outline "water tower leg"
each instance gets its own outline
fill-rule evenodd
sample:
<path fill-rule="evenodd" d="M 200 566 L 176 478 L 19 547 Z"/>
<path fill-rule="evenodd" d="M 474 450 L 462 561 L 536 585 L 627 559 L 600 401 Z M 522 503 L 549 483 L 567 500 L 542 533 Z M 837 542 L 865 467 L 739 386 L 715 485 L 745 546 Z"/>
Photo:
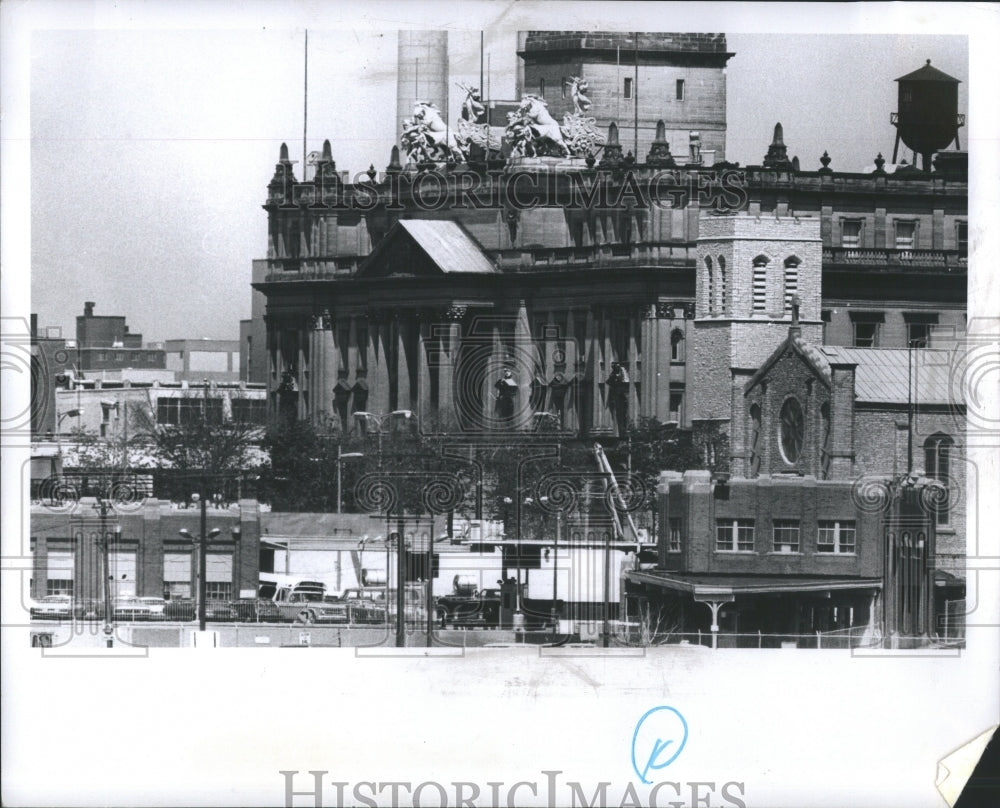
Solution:
<path fill-rule="evenodd" d="M 898 148 L 900 141 L 900 134 L 897 129 L 897 135 L 895 141 L 892 162 L 895 165 L 897 161 Z"/>

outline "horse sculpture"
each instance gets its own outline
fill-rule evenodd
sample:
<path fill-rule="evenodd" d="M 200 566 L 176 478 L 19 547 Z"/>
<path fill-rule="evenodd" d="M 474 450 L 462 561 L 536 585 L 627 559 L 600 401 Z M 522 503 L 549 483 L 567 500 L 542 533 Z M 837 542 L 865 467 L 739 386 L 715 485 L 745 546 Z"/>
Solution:
<path fill-rule="evenodd" d="M 465 159 L 465 151 L 453 132 L 444 121 L 436 105 L 428 102 L 416 102 L 413 119 L 414 125 L 427 138 L 430 145 L 430 159 L 446 160 L 452 156 Z"/>
<path fill-rule="evenodd" d="M 571 152 L 566 144 L 559 123 L 550 115 L 545 101 L 537 95 L 528 94 L 523 97 L 516 113 L 509 114 L 510 122 L 507 129 L 509 139 L 514 145 L 514 153 L 526 154 L 530 152 L 538 153 L 538 141 L 547 141 L 556 147 L 560 154 L 567 155 Z"/>

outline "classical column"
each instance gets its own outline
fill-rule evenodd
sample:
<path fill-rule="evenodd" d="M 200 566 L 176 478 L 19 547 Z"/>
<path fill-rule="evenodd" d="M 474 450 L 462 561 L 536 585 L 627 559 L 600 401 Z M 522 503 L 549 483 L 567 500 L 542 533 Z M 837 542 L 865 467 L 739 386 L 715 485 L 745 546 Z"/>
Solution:
<path fill-rule="evenodd" d="M 436 338 L 431 336 L 431 319 L 426 312 L 420 312 L 417 316 L 416 326 L 418 331 L 417 339 L 416 374 L 417 393 L 416 395 L 418 424 L 422 427 L 431 428 L 432 424 L 427 420 L 432 413 L 431 408 L 431 371 L 428 359 L 428 354 L 436 349 L 431 341 Z"/>
<path fill-rule="evenodd" d="M 537 348 L 532 337 L 525 300 L 521 299 L 518 304 L 517 317 L 514 328 L 514 375 L 518 385 L 517 401 L 515 403 L 513 429 L 528 430 L 532 428 L 533 415 L 531 411 L 531 391 L 537 363 Z"/>
<path fill-rule="evenodd" d="M 390 411 L 390 359 L 390 322 L 383 312 L 369 311 L 368 315 L 369 329 L 369 339 L 372 350 L 370 355 L 373 361 L 369 365 L 368 379 L 369 383 L 369 410 L 376 413 L 385 413 Z"/>
<path fill-rule="evenodd" d="M 466 313 L 466 306 L 448 306 L 442 314 L 443 324 L 435 327 L 440 337 L 438 374 L 438 414 L 439 428 L 443 431 L 455 431 L 458 425 L 456 396 L 457 392 L 455 374 L 462 337 L 462 322 Z"/>
<path fill-rule="evenodd" d="M 407 313 L 397 315 L 395 320 L 396 342 L 396 364 L 395 371 L 397 380 L 396 385 L 397 392 L 396 409 L 411 409 L 410 375 L 410 357 L 407 350 L 410 342 L 411 331 L 413 327 L 411 316 Z"/>

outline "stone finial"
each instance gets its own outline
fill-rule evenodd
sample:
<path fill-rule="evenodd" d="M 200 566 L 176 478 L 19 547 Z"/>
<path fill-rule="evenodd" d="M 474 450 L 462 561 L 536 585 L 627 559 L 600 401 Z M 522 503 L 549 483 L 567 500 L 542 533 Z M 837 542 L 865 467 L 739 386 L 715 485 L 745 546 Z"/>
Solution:
<path fill-rule="evenodd" d="M 279 162 L 289 162 L 289 154 L 288 147 L 286 143 L 282 143 L 280 147 L 279 154 Z"/>
<path fill-rule="evenodd" d="M 648 154 L 646 160 L 647 165 L 662 167 L 674 167 L 676 164 L 670 150 L 669 142 L 666 140 L 665 122 L 661 118 L 657 123 L 655 137 Z"/>
<path fill-rule="evenodd" d="M 792 161 L 792 169 L 797 172 L 800 171 L 800 165 L 798 156 L 793 156 Z"/>
<path fill-rule="evenodd" d="M 783 141 L 783 129 L 780 122 L 775 124 L 773 138 L 763 162 L 764 168 L 792 168 L 792 164 L 787 155 L 787 148 Z"/>
<path fill-rule="evenodd" d="M 330 142 L 327 138 L 323 143 L 322 154 L 321 159 L 325 161 L 332 161 L 332 150 Z"/>
<path fill-rule="evenodd" d="M 880 151 L 875 159 L 875 173 L 881 174 L 885 172 L 883 168 L 886 161 L 885 160 Z"/>
<path fill-rule="evenodd" d="M 829 167 L 831 160 L 826 150 L 823 154 L 820 159 L 822 166 L 818 173 L 832 173 L 832 171 Z"/>
<path fill-rule="evenodd" d="M 373 164 L 370 164 L 369 168 L 366 173 L 369 178 L 371 182 L 375 182 L 377 176 L 377 172 L 374 168 Z"/>
<path fill-rule="evenodd" d="M 402 171 L 402 167 L 400 163 L 399 147 L 395 145 L 391 148 L 390 157 L 390 161 L 386 171 L 391 174 L 399 173 Z"/>
<path fill-rule="evenodd" d="M 608 136 L 605 144 L 600 162 L 601 168 L 614 168 L 620 166 L 624 161 L 622 148 L 619 142 L 618 132 L 618 128 L 615 122 L 611 122 L 608 129 Z"/>

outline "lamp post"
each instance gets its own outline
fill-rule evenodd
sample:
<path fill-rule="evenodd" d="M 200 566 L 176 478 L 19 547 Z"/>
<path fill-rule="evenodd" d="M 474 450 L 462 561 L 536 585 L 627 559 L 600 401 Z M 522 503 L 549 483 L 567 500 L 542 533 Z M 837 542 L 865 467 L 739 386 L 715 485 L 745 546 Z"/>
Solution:
<path fill-rule="evenodd" d="M 111 599 L 110 574 L 110 540 L 107 529 L 107 518 L 109 513 L 114 510 L 110 499 L 102 498 L 92 506 L 100 513 L 101 528 L 100 547 L 102 551 L 102 566 L 104 613 L 104 631 L 107 648 L 113 647 L 114 619 L 113 605 Z M 121 536 L 121 524 L 116 524 L 114 531 L 117 539 Z"/>
<path fill-rule="evenodd" d="M 553 547 L 553 576 L 552 581 L 553 593 L 551 611 L 551 617 L 553 625 L 553 635 L 558 634 L 559 621 L 557 601 L 558 585 L 557 581 L 558 571 L 558 550 L 561 527 L 561 519 L 562 515 L 561 510 L 556 510 L 556 529 Z M 548 503 L 549 498 L 544 496 L 539 499 L 544 503 Z"/>
<path fill-rule="evenodd" d="M 200 503 L 200 533 L 196 540 L 187 529 L 181 529 L 178 534 L 192 541 L 193 545 L 198 548 L 198 576 L 197 599 L 197 610 L 200 632 L 206 631 L 206 604 L 207 540 L 216 536 L 221 532 L 217 527 L 207 532 L 207 516 L 206 487 L 204 478 L 202 478 L 202 494 L 192 494 L 192 500 Z"/>
<path fill-rule="evenodd" d="M 342 462 L 344 459 L 364 457 L 364 453 L 356 452 L 342 453 L 342 445 L 338 442 L 337 451 L 337 476 L 336 480 L 337 484 L 337 513 L 342 513 Z"/>
<path fill-rule="evenodd" d="M 405 561 L 404 518 L 401 506 L 398 513 L 397 532 L 397 566 L 396 647 L 405 647 Z M 408 420 L 412 417 L 412 410 L 396 410 L 385 414 L 378 414 L 362 411 L 354 413 L 359 422 L 367 427 L 368 422 L 374 422 L 378 443 L 378 461 L 379 471 L 382 467 L 382 445 L 383 423 L 391 423 L 392 418 L 400 418 Z M 387 582 L 386 615 L 388 624 L 390 563 L 389 552 L 392 534 L 391 529 L 392 512 L 391 505 L 386 514 L 387 524 L 387 544 L 386 577 Z"/>

